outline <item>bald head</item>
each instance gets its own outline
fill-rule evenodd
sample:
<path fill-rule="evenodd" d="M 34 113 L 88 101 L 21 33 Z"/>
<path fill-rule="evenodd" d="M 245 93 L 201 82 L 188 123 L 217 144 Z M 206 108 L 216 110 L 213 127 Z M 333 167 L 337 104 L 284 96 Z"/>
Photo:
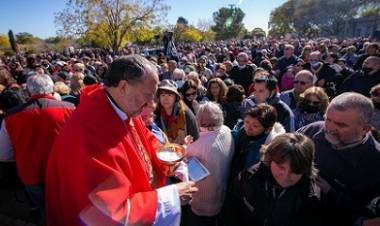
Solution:
<path fill-rule="evenodd" d="M 295 75 L 294 84 L 294 92 L 298 95 L 304 92 L 306 89 L 311 87 L 314 83 L 314 76 L 310 71 L 306 70 L 301 70 Z"/>
<path fill-rule="evenodd" d="M 364 60 L 363 65 L 362 67 L 363 71 L 367 71 L 370 73 L 368 74 L 373 74 L 379 71 L 380 71 L 380 57 L 375 56 L 371 56 Z"/>

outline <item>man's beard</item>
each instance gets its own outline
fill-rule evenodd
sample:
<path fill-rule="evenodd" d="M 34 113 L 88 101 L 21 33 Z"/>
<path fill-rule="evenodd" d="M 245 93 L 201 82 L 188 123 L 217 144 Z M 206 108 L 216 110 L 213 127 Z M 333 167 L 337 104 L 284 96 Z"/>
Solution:
<path fill-rule="evenodd" d="M 324 135 L 326 140 L 331 144 L 335 146 L 340 146 L 340 147 L 344 146 L 351 145 L 358 143 L 359 143 L 363 140 L 362 139 L 357 137 L 352 137 L 349 139 L 345 139 L 347 140 L 343 142 L 338 134 L 336 135 L 330 133 L 326 131 L 326 129 L 325 128 Z"/>
<path fill-rule="evenodd" d="M 341 142 L 338 136 L 334 135 L 332 135 L 325 130 L 324 134 L 325 138 L 329 143 L 333 145 L 337 145 L 341 143 Z"/>

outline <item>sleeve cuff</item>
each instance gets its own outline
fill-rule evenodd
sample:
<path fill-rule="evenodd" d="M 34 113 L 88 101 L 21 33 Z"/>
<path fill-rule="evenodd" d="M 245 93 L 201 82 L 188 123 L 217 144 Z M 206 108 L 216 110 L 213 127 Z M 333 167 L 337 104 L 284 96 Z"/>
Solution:
<path fill-rule="evenodd" d="M 157 205 L 156 216 L 153 226 L 176 226 L 180 225 L 181 215 L 181 206 L 179 196 L 176 185 L 168 185 L 170 186 L 165 186 L 161 188 L 157 189 L 158 203 Z"/>
<path fill-rule="evenodd" d="M 188 165 L 182 161 L 174 172 L 174 175 L 182 181 L 186 182 L 189 181 Z"/>

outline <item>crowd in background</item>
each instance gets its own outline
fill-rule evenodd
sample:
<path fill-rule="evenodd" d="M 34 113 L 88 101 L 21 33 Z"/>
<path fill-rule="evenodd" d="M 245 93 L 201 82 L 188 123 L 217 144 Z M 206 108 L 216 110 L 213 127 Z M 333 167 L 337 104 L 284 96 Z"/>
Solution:
<path fill-rule="evenodd" d="M 48 52 L 0 58 L 0 118 L 5 121 L 9 134 L 11 124 L 6 121 L 16 108 L 29 103 L 34 95 L 49 94 L 56 100 L 73 104 L 59 106 L 70 112 L 81 103 L 81 92 L 88 86 L 102 83 L 110 64 L 122 55 L 140 54 L 154 64 L 159 75 L 160 83 L 154 100 L 145 106 L 142 116 L 146 125 L 162 144 L 168 142 L 188 146 L 188 156 L 197 157 L 210 171 L 212 175 L 197 184 L 199 191 L 194 195 L 191 205 L 183 206 L 182 225 L 362 225 L 371 218 L 380 217 L 380 148 L 377 142 L 380 138 L 380 43 L 363 38 L 352 39 L 278 40 L 274 39 L 223 41 L 210 43 L 182 44 L 177 47 L 175 54 L 169 57 L 158 51 L 153 51 L 147 47 L 135 46 L 124 49 L 120 54 L 104 49 L 69 49 L 63 53 Z M 51 81 L 52 93 L 31 93 L 33 81 L 39 75 Z M 2 153 L 0 157 L 4 160 L 13 156 Z M 26 164 L 27 159 L 18 160 L 16 147 L 16 161 L 25 161 L 16 164 Z M 18 127 L 28 128 L 27 121 Z M 39 154 L 48 155 L 48 151 Z"/>

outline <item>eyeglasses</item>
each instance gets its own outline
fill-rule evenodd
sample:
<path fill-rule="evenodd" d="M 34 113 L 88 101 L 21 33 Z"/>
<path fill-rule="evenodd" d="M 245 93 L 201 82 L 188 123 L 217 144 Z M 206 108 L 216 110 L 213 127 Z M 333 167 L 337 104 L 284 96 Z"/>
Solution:
<path fill-rule="evenodd" d="M 185 96 L 188 97 L 197 95 L 196 92 L 191 92 L 193 93 L 186 93 Z"/>
<path fill-rule="evenodd" d="M 306 102 L 312 105 L 316 106 L 320 104 L 321 102 L 320 101 L 316 101 L 306 100 Z"/>
<path fill-rule="evenodd" d="M 293 83 L 295 84 L 306 85 L 306 83 L 307 82 L 303 81 L 294 80 Z"/>

